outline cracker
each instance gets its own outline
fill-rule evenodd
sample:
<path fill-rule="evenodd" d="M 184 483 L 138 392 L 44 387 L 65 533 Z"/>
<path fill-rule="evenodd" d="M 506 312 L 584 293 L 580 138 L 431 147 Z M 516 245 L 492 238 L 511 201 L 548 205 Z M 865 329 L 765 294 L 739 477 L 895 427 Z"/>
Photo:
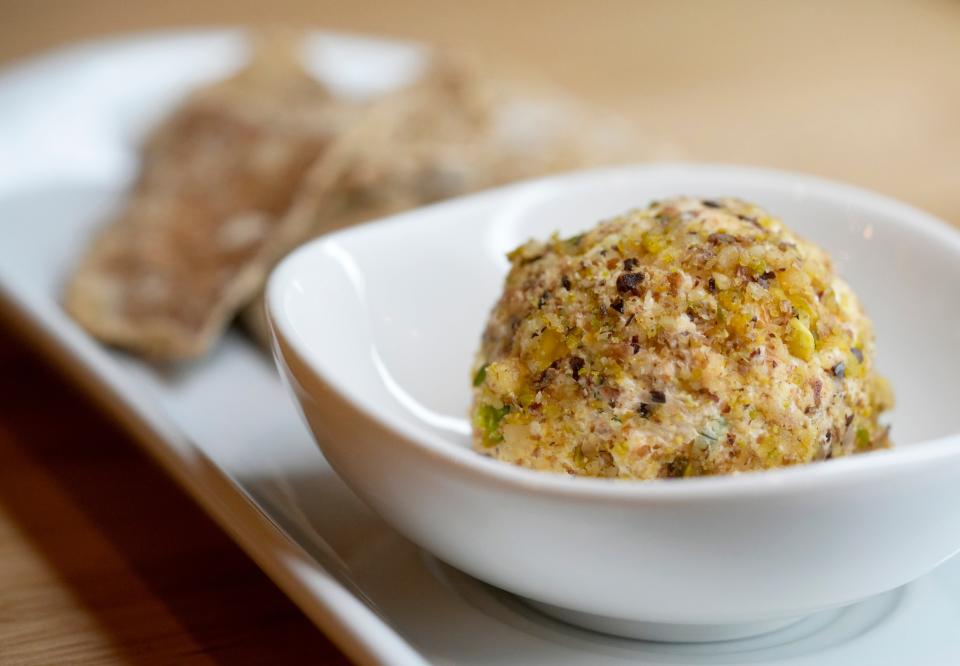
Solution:
<path fill-rule="evenodd" d="M 652 154 L 652 146 L 641 143 L 627 123 L 543 87 L 486 72 L 472 61 L 438 54 L 424 77 L 413 85 L 369 103 L 344 130 L 309 173 L 288 214 L 293 223 L 314 235 L 502 184 L 564 170 L 627 161 Z M 266 345 L 268 338 L 262 294 L 243 312 L 243 321 L 256 338 Z"/>
<path fill-rule="evenodd" d="M 199 357 L 213 345 L 234 314 L 257 294 L 271 265 L 285 249 L 303 239 L 309 230 L 298 226 L 298 219 L 285 214 L 306 173 L 326 149 L 347 115 L 342 103 L 331 99 L 324 88 L 302 71 L 284 49 L 262 48 L 251 65 L 232 78 L 193 93 L 150 137 L 145 146 L 141 173 L 121 211 L 93 242 L 66 286 L 64 302 L 67 311 L 99 340 L 160 360 L 178 360 Z"/>

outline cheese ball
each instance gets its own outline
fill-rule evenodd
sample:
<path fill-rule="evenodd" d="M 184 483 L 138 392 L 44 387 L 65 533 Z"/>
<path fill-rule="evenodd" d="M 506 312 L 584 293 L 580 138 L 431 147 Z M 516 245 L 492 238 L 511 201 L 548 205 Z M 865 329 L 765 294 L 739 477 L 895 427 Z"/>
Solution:
<path fill-rule="evenodd" d="M 727 474 L 793 465 L 889 447 L 888 430 L 877 417 L 893 404 L 889 385 L 874 372 L 875 343 L 871 324 L 849 286 L 835 272 L 827 254 L 757 206 L 735 199 L 675 198 L 608 220 L 580 236 L 528 242 L 508 255 L 512 265 L 503 293 L 489 317 L 473 371 L 473 444 L 479 453 L 528 468 L 581 476 L 639 479 Z"/>

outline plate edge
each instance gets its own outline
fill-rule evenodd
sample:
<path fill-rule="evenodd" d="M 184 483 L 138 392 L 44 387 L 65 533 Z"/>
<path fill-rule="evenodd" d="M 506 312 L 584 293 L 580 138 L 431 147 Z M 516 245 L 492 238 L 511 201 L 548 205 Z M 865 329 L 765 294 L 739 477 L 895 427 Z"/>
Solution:
<path fill-rule="evenodd" d="M 233 480 L 198 447 L 189 445 L 196 461 L 189 461 L 175 452 L 159 429 L 96 368 L 71 341 L 58 334 L 55 328 L 8 284 L 8 278 L 0 273 L 0 326 L 8 326 L 20 336 L 24 344 L 38 352 L 73 385 L 96 403 L 135 440 L 143 451 L 164 470 L 304 614 L 317 627 L 352 660 L 362 664 L 397 664 L 407 666 L 426 666 L 426 660 L 406 640 L 316 561 L 239 488 Z M 332 602 L 307 591 L 299 571 L 311 569 L 325 577 L 325 594 L 338 596 L 340 601 L 351 601 L 354 607 L 347 612 L 336 610 Z M 132 384 L 112 358 L 104 356 L 103 361 L 112 365 L 116 375 L 114 382 Z M 369 622 L 376 626 L 376 635 L 368 636 L 358 625 Z M 173 419 L 165 418 L 168 432 L 182 434 Z"/>

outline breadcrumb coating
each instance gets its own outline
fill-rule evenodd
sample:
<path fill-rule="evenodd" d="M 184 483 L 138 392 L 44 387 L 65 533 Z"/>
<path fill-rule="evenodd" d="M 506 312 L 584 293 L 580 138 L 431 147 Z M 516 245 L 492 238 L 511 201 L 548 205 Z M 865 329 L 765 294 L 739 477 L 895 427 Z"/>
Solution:
<path fill-rule="evenodd" d="M 836 274 L 826 252 L 796 235 L 763 209 L 736 199 L 706 200 L 677 197 L 606 221 L 578 237 L 529 242 L 508 254 L 512 264 L 502 296 L 490 315 L 474 368 L 473 440 L 475 449 L 485 455 L 533 469 L 586 476 L 639 479 L 724 474 L 786 466 L 889 447 L 888 429 L 878 422 L 879 414 L 893 405 L 888 383 L 874 372 L 874 338 L 871 324 L 849 286 Z"/>

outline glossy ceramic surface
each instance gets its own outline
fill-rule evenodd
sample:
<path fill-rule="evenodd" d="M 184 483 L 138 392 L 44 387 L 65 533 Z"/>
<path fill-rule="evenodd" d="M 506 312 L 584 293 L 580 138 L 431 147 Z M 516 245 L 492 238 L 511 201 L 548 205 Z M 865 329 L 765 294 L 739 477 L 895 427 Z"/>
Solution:
<path fill-rule="evenodd" d="M 734 167 L 677 165 L 613 169 L 551 178 L 441 204 L 320 239 L 296 251 L 276 270 L 269 287 L 269 307 L 282 364 L 326 457 L 350 486 L 401 533 L 465 572 L 531 600 L 573 622 L 622 634 L 653 639 L 712 640 L 754 633 L 822 609 L 852 603 L 917 578 L 960 549 L 960 514 L 943 508 L 960 504 L 960 429 L 957 343 L 960 331 L 960 234 L 922 213 L 878 195 L 800 175 Z M 876 322 L 881 370 L 891 378 L 900 402 L 892 417 L 896 450 L 772 472 L 719 478 L 632 482 L 572 478 L 528 471 L 482 457 L 469 450 L 469 366 L 486 316 L 499 291 L 506 267 L 505 252 L 530 237 L 575 233 L 606 217 L 677 193 L 708 197 L 735 196 L 755 201 L 830 250 Z"/>

